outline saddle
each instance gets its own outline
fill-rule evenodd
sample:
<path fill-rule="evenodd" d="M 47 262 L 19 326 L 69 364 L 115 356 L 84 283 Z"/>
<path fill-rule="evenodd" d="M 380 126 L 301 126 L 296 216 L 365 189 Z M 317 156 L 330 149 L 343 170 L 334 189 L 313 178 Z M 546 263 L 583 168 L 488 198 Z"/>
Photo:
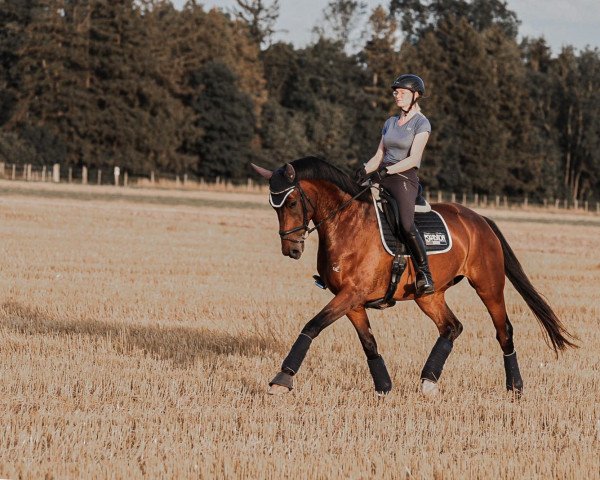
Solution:
<path fill-rule="evenodd" d="M 451 249 L 452 243 L 450 232 L 442 216 L 432 209 L 430 205 L 422 195 L 422 190 L 420 186 L 415 206 L 415 224 L 424 242 L 428 255 L 444 253 Z M 399 209 L 393 196 L 385 189 L 380 187 L 371 189 L 378 222 L 382 244 L 390 255 L 396 255 L 398 251 L 398 243 L 403 244 L 402 233 L 400 226 Z M 405 255 L 409 254 L 406 250 Z"/>

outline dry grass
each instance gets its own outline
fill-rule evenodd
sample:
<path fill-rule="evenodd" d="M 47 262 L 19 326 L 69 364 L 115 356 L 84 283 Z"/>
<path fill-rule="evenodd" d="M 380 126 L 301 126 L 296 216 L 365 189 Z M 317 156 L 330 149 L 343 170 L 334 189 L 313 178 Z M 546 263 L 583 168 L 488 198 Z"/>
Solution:
<path fill-rule="evenodd" d="M 197 192 L 136 192 L 114 198 L 114 190 L 64 186 L 32 191 L 1 182 L 0 217 L 0 419 L 0 478 L 288 478 L 600 478 L 600 314 L 598 221 L 587 227 L 581 219 L 536 212 L 486 212 L 496 218 L 536 286 L 543 291 L 567 326 L 581 338 L 581 347 L 556 359 L 544 343 L 537 323 L 513 289 L 507 287 L 509 309 L 526 386 L 525 398 L 515 402 L 504 393 L 502 359 L 491 322 L 481 302 L 465 282 L 449 292 L 449 303 L 466 327 L 446 365 L 438 399 L 426 400 L 418 392 L 418 374 L 437 336 L 434 325 L 411 302 L 370 314 L 374 331 L 396 387 L 385 400 L 376 400 L 362 350 L 350 323 L 341 319 L 315 341 L 290 396 L 266 397 L 266 386 L 304 323 L 326 303 L 331 295 L 314 287 L 310 277 L 315 266 L 316 242 L 312 237 L 302 261 L 295 262 L 280 256 L 276 219 L 263 196 Z"/>

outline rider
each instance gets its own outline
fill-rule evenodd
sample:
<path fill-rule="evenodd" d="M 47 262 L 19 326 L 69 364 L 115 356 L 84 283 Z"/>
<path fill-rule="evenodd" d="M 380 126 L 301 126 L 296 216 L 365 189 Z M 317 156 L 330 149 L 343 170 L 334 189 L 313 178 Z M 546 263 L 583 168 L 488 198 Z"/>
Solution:
<path fill-rule="evenodd" d="M 417 296 L 434 293 L 434 286 L 430 272 L 424 243 L 414 223 L 414 208 L 419 186 L 418 171 L 423 153 L 431 131 L 431 124 L 423 114 L 417 102 L 425 93 L 425 84 L 419 76 L 411 74 L 402 74 L 391 85 L 396 104 L 400 109 L 399 115 L 390 117 L 383 126 L 381 140 L 375 155 L 355 173 L 356 180 L 360 185 L 369 177 L 377 181 L 391 193 L 397 202 L 400 214 L 401 229 L 416 269 L 416 290 Z"/>

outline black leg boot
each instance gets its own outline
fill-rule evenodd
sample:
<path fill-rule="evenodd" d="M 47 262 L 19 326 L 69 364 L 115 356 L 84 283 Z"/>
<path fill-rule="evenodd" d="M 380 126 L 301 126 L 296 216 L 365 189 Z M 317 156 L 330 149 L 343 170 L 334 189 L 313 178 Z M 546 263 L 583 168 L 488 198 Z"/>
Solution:
<path fill-rule="evenodd" d="M 429 268 L 425 245 L 416 228 L 414 222 L 409 232 L 404 232 L 404 237 L 408 248 L 411 254 L 416 271 L 416 280 L 415 284 L 417 296 L 427 295 L 434 292 L 434 285 Z"/>

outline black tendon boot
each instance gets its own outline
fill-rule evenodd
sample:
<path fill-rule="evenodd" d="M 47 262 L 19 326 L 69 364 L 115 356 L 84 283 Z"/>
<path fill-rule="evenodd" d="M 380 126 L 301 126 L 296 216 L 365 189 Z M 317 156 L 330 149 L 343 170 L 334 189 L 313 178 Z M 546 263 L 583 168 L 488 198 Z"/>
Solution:
<path fill-rule="evenodd" d="M 434 285 L 429 268 L 425 245 L 414 223 L 409 231 L 404 233 L 405 240 L 411 254 L 416 271 L 416 279 L 415 284 L 417 296 L 427 295 L 434 292 Z"/>

